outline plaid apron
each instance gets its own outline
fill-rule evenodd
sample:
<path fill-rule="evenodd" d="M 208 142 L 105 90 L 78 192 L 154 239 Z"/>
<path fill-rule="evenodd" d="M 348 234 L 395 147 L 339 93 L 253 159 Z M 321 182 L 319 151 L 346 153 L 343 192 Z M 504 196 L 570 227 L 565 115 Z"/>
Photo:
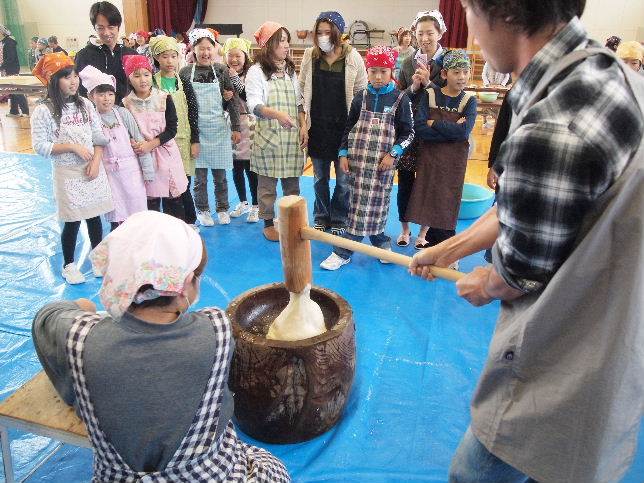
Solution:
<path fill-rule="evenodd" d="M 233 169 L 231 131 L 224 113 L 222 97 L 219 82 L 213 67 L 214 82 L 210 83 L 194 82 L 195 64 L 193 64 L 190 80 L 198 102 L 198 108 L 200 139 L 200 153 L 195 162 L 196 168 L 227 169 Z"/>
<path fill-rule="evenodd" d="M 274 78 L 270 80 L 270 90 L 266 106 L 279 111 L 286 112 L 296 123 L 296 127 L 289 129 L 282 128 L 277 120 L 257 118 L 251 158 L 251 170 L 259 175 L 276 178 L 298 177 L 302 175 L 305 160 L 305 156 L 300 147 L 297 101 L 294 88 L 290 78 L 286 74 L 284 78 Z"/>
<path fill-rule="evenodd" d="M 172 99 L 177 113 L 178 121 L 177 132 L 175 140 L 179 148 L 185 171 L 187 176 L 194 176 L 195 172 L 195 161 L 191 156 L 191 145 L 190 141 L 191 131 L 188 118 L 188 106 L 182 82 L 179 76 L 176 76 L 177 84 L 177 89 L 173 92 L 168 92 Z M 155 77 L 156 83 L 159 89 L 161 89 L 161 72 L 156 72 Z"/>
<path fill-rule="evenodd" d="M 68 333 L 66 349 L 80 416 L 86 425 L 94 450 L 93 473 L 93 482 L 117 481 L 122 482 L 163 482 L 186 481 L 199 483 L 214 482 L 235 482 L 278 483 L 291 481 L 287 471 L 279 460 L 263 449 L 245 444 L 237 438 L 232 422 L 229 422 L 225 430 L 216 441 L 212 438 L 216 433 L 221 403 L 228 374 L 229 345 L 232 334 L 229 322 L 222 311 L 215 309 L 204 309 L 199 312 L 208 316 L 212 324 L 218 343 L 210 376 L 200 406 L 186 435 L 165 469 L 149 473 L 133 471 L 125 462 L 100 428 L 87 386 L 83 366 L 83 353 L 86 336 L 102 318 L 96 314 L 87 314 L 77 317 Z"/>
<path fill-rule="evenodd" d="M 385 154 L 391 150 L 395 142 L 395 113 L 403 95 L 402 91 L 392 106 L 390 112 L 380 113 L 369 111 L 366 107 L 367 91 L 365 90 L 359 119 L 349 134 L 348 143 L 349 174 L 350 178 L 350 201 L 347 230 L 351 235 L 361 236 L 376 235 L 384 232 L 387 220 L 395 170 L 378 171 L 378 166 Z"/>

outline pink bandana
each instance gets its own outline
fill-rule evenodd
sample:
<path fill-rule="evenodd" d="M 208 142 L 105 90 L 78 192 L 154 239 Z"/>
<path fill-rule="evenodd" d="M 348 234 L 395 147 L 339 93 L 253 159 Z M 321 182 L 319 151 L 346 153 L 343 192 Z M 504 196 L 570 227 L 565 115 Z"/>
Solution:
<path fill-rule="evenodd" d="M 164 295 L 169 296 L 176 296 L 183 293 L 185 278 L 198 267 L 202 258 L 202 243 L 200 237 L 189 225 L 174 217 L 154 211 L 143 211 L 131 215 L 127 220 L 111 233 L 91 252 L 90 256 L 94 269 L 104 277 L 99 296 L 105 308 L 113 318 L 117 319 L 121 317 L 135 300 L 141 301 Z M 153 288 L 143 294 L 139 294 L 139 288 L 149 284 Z"/>
<path fill-rule="evenodd" d="M 123 66 L 126 76 L 128 76 L 138 69 L 142 68 L 147 70 L 154 74 L 153 69 L 147 57 L 143 55 L 124 55 L 123 58 Z"/>
<path fill-rule="evenodd" d="M 276 22 L 268 21 L 263 23 L 255 33 L 254 36 L 257 43 L 260 48 L 263 48 L 271 37 L 280 29 L 284 26 Z"/>

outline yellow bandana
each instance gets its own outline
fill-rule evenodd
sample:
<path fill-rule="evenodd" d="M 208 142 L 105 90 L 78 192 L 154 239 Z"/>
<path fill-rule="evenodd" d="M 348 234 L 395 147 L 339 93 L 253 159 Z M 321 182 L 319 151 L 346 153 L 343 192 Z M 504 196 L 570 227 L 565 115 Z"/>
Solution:
<path fill-rule="evenodd" d="M 176 39 L 166 36 L 157 36 L 150 39 L 149 44 L 151 54 L 155 57 L 166 51 L 175 51 L 180 54 L 180 50 L 178 45 Z"/>

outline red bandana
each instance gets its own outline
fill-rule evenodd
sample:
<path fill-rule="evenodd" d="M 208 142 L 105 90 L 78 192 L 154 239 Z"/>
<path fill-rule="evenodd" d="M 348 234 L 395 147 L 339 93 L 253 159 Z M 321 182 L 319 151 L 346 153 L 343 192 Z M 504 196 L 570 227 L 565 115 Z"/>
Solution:
<path fill-rule="evenodd" d="M 153 69 L 147 57 L 143 55 L 124 55 L 123 58 L 123 66 L 126 76 L 128 76 L 138 69 L 142 68 L 147 70 L 153 73 Z"/>
<path fill-rule="evenodd" d="M 376 46 L 371 48 L 367 51 L 365 64 L 366 68 L 375 67 L 389 68 L 393 70 L 395 68 L 398 52 L 389 47 L 383 46 Z"/>

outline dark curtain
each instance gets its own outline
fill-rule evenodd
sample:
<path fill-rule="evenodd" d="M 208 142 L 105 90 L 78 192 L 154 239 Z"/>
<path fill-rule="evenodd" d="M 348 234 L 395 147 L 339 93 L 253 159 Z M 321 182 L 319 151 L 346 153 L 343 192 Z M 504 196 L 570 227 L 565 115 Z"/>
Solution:
<path fill-rule="evenodd" d="M 207 4 L 207 0 L 147 0 L 150 29 L 161 28 L 169 35 L 173 32 L 178 32 L 185 33 L 190 27 L 196 14 L 201 18 L 196 19 L 197 23 L 201 23 L 206 12 Z"/>
<path fill-rule="evenodd" d="M 467 48 L 468 32 L 465 13 L 462 7 L 460 0 L 440 0 L 440 4 L 439 9 L 443 16 L 447 27 L 447 34 L 440 40 L 443 46 L 454 48 Z"/>

